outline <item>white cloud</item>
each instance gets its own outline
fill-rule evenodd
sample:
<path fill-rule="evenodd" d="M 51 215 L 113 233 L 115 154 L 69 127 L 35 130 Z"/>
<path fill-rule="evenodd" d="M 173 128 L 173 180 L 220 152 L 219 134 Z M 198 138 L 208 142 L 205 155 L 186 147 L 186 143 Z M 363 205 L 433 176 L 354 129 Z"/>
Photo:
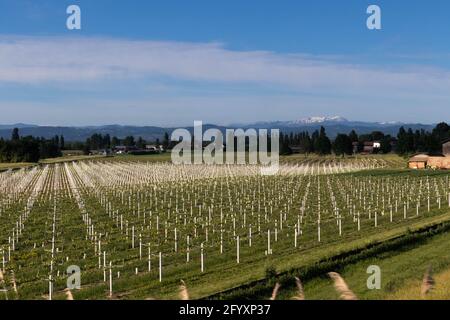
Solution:
<path fill-rule="evenodd" d="M 0 36 L 0 113 L 2 122 L 31 122 L 45 124 L 85 124 L 126 123 L 131 124 L 186 125 L 197 119 L 215 123 L 298 118 L 317 115 L 341 115 L 350 119 L 382 121 L 406 121 L 433 122 L 445 120 L 450 116 L 450 74 L 448 70 L 419 65 L 387 67 L 350 63 L 351 57 L 296 54 L 282 54 L 265 51 L 232 51 L 218 43 L 197 43 L 138 41 L 104 38 L 81 38 Z"/>
<path fill-rule="evenodd" d="M 405 95 L 447 96 L 450 85 L 450 73 L 445 70 L 416 67 L 409 69 L 378 68 L 339 62 L 309 55 L 289 55 L 263 51 L 232 51 L 217 43 L 196 43 L 141 41 L 101 38 L 24 37 L 4 36 L 0 38 L 0 83 L 47 84 L 66 82 L 82 82 L 109 79 L 124 81 L 131 78 L 163 76 L 178 80 L 236 83 L 246 83 L 285 86 L 307 92 L 320 93 L 387 95 Z"/>

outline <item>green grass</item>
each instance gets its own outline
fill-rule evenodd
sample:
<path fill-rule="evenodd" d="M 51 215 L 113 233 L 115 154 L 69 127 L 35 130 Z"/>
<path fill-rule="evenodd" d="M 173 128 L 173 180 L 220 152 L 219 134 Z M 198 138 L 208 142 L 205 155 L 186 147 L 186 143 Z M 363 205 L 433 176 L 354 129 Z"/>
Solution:
<path fill-rule="evenodd" d="M 445 233 L 436 235 L 425 240 L 398 250 L 388 251 L 374 257 L 362 260 L 342 267 L 339 272 L 353 292 L 357 295 L 359 299 L 368 299 L 372 300 L 385 299 L 420 299 L 419 293 L 422 279 L 427 268 L 431 265 L 436 273 L 447 270 L 450 266 L 450 231 Z M 306 298 L 313 300 L 338 299 L 339 297 L 333 287 L 332 281 L 325 275 L 304 282 L 304 286 Z M 381 272 L 381 289 L 369 290 L 366 283 L 369 276 L 366 269 L 372 265 L 380 266 Z M 295 295 L 295 291 L 292 287 L 280 292 L 279 299 L 288 299 Z M 448 286 L 448 283 L 441 283 L 440 286 Z M 445 271 L 442 278 L 445 279 Z M 440 297 L 450 297 L 446 295 Z"/>
<path fill-rule="evenodd" d="M 411 275 L 411 279 L 403 282 L 405 283 L 394 292 L 394 293 L 386 295 L 384 298 L 388 300 L 424 300 L 422 299 L 431 300 L 450 300 L 450 269 L 443 270 L 442 272 L 440 267 L 436 272 L 432 272 L 432 276 L 435 281 L 435 284 L 430 292 L 424 297 L 421 292 L 422 279 L 415 275 Z M 435 257 L 433 257 L 433 262 L 435 261 Z M 447 255 L 447 252 L 443 253 Z M 447 241 L 449 239 L 444 239 Z"/>

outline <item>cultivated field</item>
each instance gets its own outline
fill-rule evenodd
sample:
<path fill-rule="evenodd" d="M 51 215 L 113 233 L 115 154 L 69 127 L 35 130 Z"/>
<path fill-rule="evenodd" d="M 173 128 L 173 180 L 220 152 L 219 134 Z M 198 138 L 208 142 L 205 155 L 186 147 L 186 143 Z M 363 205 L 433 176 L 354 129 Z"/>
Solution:
<path fill-rule="evenodd" d="M 119 299 L 176 298 L 180 279 L 184 279 L 190 288 L 191 298 L 203 298 L 265 278 L 269 266 L 281 272 L 312 264 L 326 257 L 364 246 L 373 241 L 383 241 L 405 233 L 407 229 L 447 219 L 450 203 L 450 176 L 444 172 L 414 172 L 389 169 L 392 160 L 380 158 L 304 162 L 283 161 L 279 173 L 274 176 L 262 176 L 258 166 L 175 166 L 166 162 L 134 161 L 124 158 L 104 159 L 43 165 L 0 174 L 0 255 L 3 278 L 0 284 L 6 290 L 0 299 L 50 299 L 64 299 L 68 266 L 77 265 L 81 270 L 81 290 L 71 291 L 75 299 Z"/>

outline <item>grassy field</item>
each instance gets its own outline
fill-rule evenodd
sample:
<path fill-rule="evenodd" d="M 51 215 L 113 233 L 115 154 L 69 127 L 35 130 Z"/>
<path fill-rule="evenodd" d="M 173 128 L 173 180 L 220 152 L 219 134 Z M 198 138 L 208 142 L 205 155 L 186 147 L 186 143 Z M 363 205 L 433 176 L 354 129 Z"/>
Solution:
<path fill-rule="evenodd" d="M 450 300 L 450 270 L 439 271 L 443 268 L 438 268 L 438 273 L 432 276 L 435 282 L 434 288 L 424 297 L 421 293 L 422 279 L 420 279 L 419 274 L 412 274 L 408 280 L 403 282 L 403 285 L 397 289 L 395 293 L 385 295 L 384 298 L 390 300 Z M 449 265 L 448 248 L 446 248 L 446 251 L 439 252 L 439 254 L 444 254 L 444 257 L 427 255 L 430 259 L 430 266 L 442 264 Z M 449 241 L 448 236 L 447 238 L 438 240 L 445 241 Z M 442 247 L 442 242 L 438 243 L 433 243 Z M 436 253 L 434 249 L 430 253 Z M 421 264 L 422 268 L 425 264 Z"/>
<path fill-rule="evenodd" d="M 427 299 L 446 299 L 450 298 L 448 291 L 449 286 L 450 246 L 450 232 L 443 233 L 412 243 L 394 250 L 384 252 L 368 259 L 363 259 L 355 263 L 342 266 L 337 270 L 345 280 L 352 291 L 356 294 L 359 299 L 367 299 L 376 300 L 380 299 L 393 300 L 419 300 L 424 298 L 420 294 L 423 276 L 430 265 L 437 274 L 435 277 L 436 287 L 430 295 L 426 296 Z M 304 281 L 305 298 L 313 300 L 339 299 L 339 295 L 335 291 L 331 279 L 324 273 L 322 276 Z M 379 266 L 381 271 L 381 289 L 368 290 L 366 282 L 369 276 L 367 268 L 373 265 Z M 296 294 L 296 290 L 292 286 L 284 290 L 280 290 L 280 299 L 289 299 Z"/>

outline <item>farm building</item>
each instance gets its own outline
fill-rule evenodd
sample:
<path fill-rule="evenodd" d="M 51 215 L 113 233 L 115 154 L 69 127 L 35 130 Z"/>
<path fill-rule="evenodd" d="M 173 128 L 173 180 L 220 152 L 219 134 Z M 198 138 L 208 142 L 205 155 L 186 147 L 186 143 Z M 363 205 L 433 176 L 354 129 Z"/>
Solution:
<path fill-rule="evenodd" d="M 424 154 L 420 154 L 416 155 L 409 159 L 408 163 L 408 167 L 412 169 L 423 169 L 427 168 L 440 169 L 450 169 L 450 140 L 443 143 L 442 148 L 442 155 L 432 156 Z"/>
<path fill-rule="evenodd" d="M 381 143 L 378 141 L 367 141 L 363 142 L 363 148 L 362 153 L 366 154 L 370 154 L 375 153 L 381 148 Z"/>
<path fill-rule="evenodd" d="M 149 145 L 149 144 L 145 146 L 145 149 L 148 151 L 160 152 L 164 151 L 163 146 L 161 145 Z"/>
<path fill-rule="evenodd" d="M 114 147 L 113 150 L 116 154 L 120 154 L 129 153 L 127 152 L 138 150 L 138 148 L 134 146 L 125 146 L 119 145 Z"/>
<path fill-rule="evenodd" d="M 439 169 L 450 169 L 450 155 L 446 156 L 437 156 L 429 157 L 428 163 L 427 163 L 430 168 Z"/>
<path fill-rule="evenodd" d="M 408 167 L 411 169 L 424 169 L 427 167 L 427 163 L 430 157 L 428 155 L 424 154 L 418 154 L 409 159 L 408 163 Z"/>

